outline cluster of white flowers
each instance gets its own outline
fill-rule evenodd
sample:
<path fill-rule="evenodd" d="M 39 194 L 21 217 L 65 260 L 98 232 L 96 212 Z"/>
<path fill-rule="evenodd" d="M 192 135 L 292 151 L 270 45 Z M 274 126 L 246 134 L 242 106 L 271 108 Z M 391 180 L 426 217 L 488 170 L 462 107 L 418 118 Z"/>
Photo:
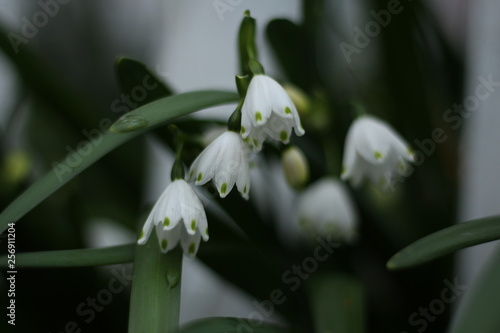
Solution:
<path fill-rule="evenodd" d="M 243 198 L 249 199 L 250 183 L 248 156 L 249 151 L 247 142 L 256 153 L 262 149 L 262 145 L 268 138 L 288 143 L 293 128 L 298 136 L 304 134 L 297 111 L 293 103 L 284 90 L 276 81 L 264 75 L 255 75 L 251 81 L 241 111 L 241 134 L 228 130 L 219 136 L 205 148 L 192 164 L 189 173 L 188 181 L 193 181 L 195 185 L 203 185 L 213 180 L 221 198 L 226 197 L 235 185 Z M 154 226 L 156 226 L 157 236 L 161 250 L 167 252 L 174 248 L 180 242 L 185 254 L 189 256 L 195 256 L 201 240 L 208 241 L 208 225 L 203 206 L 193 189 L 184 179 L 175 179 L 166 189 L 154 206 L 143 228 L 138 244 L 145 244 L 149 237 Z"/>
<path fill-rule="evenodd" d="M 196 185 L 203 185 L 212 180 L 221 198 L 226 197 L 235 185 L 243 198 L 249 199 L 250 181 L 248 156 L 250 148 L 255 152 L 260 152 L 264 142 L 269 139 L 288 143 L 293 129 L 296 135 L 300 136 L 304 133 L 296 107 L 283 88 L 274 80 L 264 74 L 256 74 L 251 81 L 241 108 L 241 128 L 240 133 L 230 130 L 225 131 L 206 147 L 191 165 L 188 180 Z M 355 120 L 348 131 L 345 143 L 341 179 L 350 181 L 353 186 L 359 186 L 365 177 L 381 187 L 388 183 L 396 171 L 404 169 L 413 158 L 408 145 L 388 124 L 372 116 L 361 116 Z M 143 231 L 138 243 L 145 244 L 150 236 L 152 229 L 156 227 L 158 241 L 163 252 L 168 252 L 180 243 L 186 255 L 195 256 L 201 240 L 208 240 L 208 228 L 204 209 L 192 186 L 183 179 L 175 179 L 167 188 L 153 208 L 144 226 Z M 314 239 L 316 235 L 323 236 L 329 235 L 348 242 L 354 239 L 358 222 L 357 215 L 350 195 L 344 184 L 334 178 L 326 177 L 307 187 L 298 197 L 296 208 L 296 228 L 305 238 Z M 294 184 L 297 189 L 308 180 L 307 164 L 295 166 L 289 164 L 306 163 L 300 152 L 292 149 L 284 159 L 283 165 L 290 184 Z M 299 177 L 296 183 L 290 178 Z"/>

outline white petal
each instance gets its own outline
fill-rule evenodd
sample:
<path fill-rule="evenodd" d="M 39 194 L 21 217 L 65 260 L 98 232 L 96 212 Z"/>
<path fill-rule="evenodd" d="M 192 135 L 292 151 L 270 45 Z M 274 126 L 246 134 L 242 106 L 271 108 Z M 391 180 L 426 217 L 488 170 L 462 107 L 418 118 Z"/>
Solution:
<path fill-rule="evenodd" d="M 201 237 L 200 233 L 198 232 L 193 235 L 191 235 L 183 231 L 181 234 L 181 244 L 184 254 L 190 257 L 194 257 L 196 254 L 198 250 Z"/>
<path fill-rule="evenodd" d="M 153 219 L 150 217 L 149 216 L 145 223 L 141 232 L 140 239 L 139 237 L 138 244 L 143 245 L 146 243 L 149 238 L 149 237 L 154 226 Z"/>
<path fill-rule="evenodd" d="M 156 226 L 157 235 L 160 249 L 164 253 L 166 253 L 174 248 L 178 245 L 181 233 L 182 226 L 178 224 L 176 228 L 170 230 L 166 230 L 161 224 Z"/>
<path fill-rule="evenodd" d="M 203 205 L 190 185 L 183 181 L 183 189 L 179 192 L 180 198 L 180 208 L 182 219 L 184 223 L 185 229 L 190 235 L 195 233 L 199 223 L 198 218 L 204 211 Z"/>
<path fill-rule="evenodd" d="M 384 159 L 386 158 L 390 148 L 390 142 L 388 142 L 387 137 L 384 132 L 385 128 L 381 127 L 378 122 L 372 121 L 371 117 L 365 116 L 357 119 L 353 127 L 354 144 L 357 152 L 366 160 L 374 164 L 383 163 Z"/>

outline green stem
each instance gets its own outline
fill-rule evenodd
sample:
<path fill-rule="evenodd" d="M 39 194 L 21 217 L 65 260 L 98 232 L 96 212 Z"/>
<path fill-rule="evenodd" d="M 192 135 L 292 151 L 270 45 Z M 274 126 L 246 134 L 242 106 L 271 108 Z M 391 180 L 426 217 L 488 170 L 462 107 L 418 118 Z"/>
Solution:
<path fill-rule="evenodd" d="M 180 294 L 181 288 L 182 264 L 182 251 L 179 247 L 165 254 L 160 251 L 155 231 L 153 231 L 146 245 L 137 246 L 134 264 L 134 271 L 131 295 L 130 313 L 128 333 L 175 333 L 179 332 Z"/>

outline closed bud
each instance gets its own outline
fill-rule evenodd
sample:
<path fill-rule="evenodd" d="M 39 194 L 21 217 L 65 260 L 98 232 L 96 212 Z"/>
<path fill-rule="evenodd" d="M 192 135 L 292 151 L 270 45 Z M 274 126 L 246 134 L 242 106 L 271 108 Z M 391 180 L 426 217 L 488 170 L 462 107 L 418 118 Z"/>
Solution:
<path fill-rule="evenodd" d="M 296 189 L 300 189 L 308 182 L 309 178 L 309 166 L 306 158 L 302 151 L 298 147 L 292 146 L 283 151 L 281 162 L 285 177 L 290 186 Z"/>
<path fill-rule="evenodd" d="M 309 96 L 303 91 L 299 88 L 293 85 L 289 84 L 284 84 L 283 87 L 295 106 L 300 116 L 304 116 L 311 112 L 311 102 Z"/>

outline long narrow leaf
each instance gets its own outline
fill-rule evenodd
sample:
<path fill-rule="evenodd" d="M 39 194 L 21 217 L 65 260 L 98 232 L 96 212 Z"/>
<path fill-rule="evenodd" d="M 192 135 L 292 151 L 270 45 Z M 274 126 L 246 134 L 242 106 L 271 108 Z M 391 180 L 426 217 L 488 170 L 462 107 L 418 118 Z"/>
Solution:
<path fill-rule="evenodd" d="M 387 264 L 388 268 L 393 270 L 411 267 L 424 263 L 454 252 L 461 249 L 495 240 L 500 238 L 500 216 L 494 216 L 470 221 L 458 224 L 433 233 L 417 241 L 403 249 L 391 257 Z"/>
<path fill-rule="evenodd" d="M 33 267 L 80 267 L 106 265 L 126 263 L 131 262 L 133 258 L 136 244 L 123 245 L 101 248 L 48 251 L 21 253 L 16 254 L 15 262 L 15 266 L 20 268 Z M 0 259 L 0 267 L 7 267 L 8 263 L 7 256 L 2 256 Z"/>
<path fill-rule="evenodd" d="M 181 285 L 182 261 L 183 257 L 182 251 L 179 247 L 165 254 L 161 252 L 158 244 L 158 240 L 154 231 L 146 244 L 137 247 L 136 254 L 134 261 L 134 275 L 132 285 L 129 320 L 129 333 L 177 333 L 179 326 L 180 295 Z"/>
<path fill-rule="evenodd" d="M 161 99 L 143 106 L 127 114 L 129 118 L 122 117 L 118 127 L 122 129 L 133 124 L 137 129 L 137 122 L 143 125 L 141 130 L 130 133 L 117 135 L 108 133 L 90 142 L 80 150 L 68 155 L 64 161 L 53 164 L 53 169 L 49 172 L 9 205 L 0 215 L 0 232 L 6 231 L 8 223 L 14 223 L 54 192 L 102 157 L 117 147 L 137 136 L 157 126 L 165 123 L 177 117 L 210 107 L 235 101 L 238 97 L 235 93 L 220 91 L 197 91 L 173 96 Z"/>

